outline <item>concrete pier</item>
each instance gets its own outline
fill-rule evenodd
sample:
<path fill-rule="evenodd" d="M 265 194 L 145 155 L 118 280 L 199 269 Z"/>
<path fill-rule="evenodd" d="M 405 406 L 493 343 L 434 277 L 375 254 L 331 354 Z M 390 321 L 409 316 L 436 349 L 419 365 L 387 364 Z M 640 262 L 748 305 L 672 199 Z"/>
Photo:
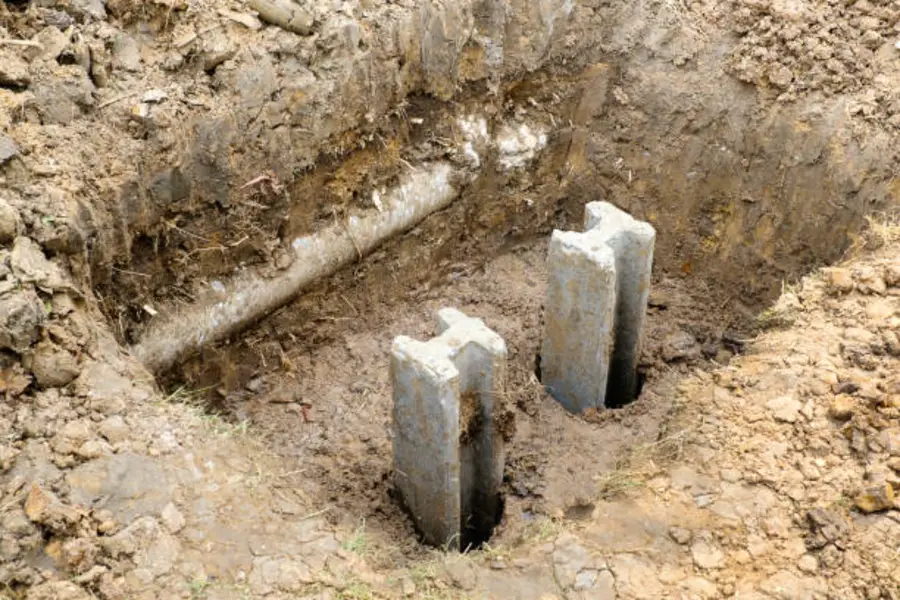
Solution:
<path fill-rule="evenodd" d="M 396 486 L 424 541 L 432 545 L 463 550 L 487 540 L 502 511 L 501 485 L 504 465 L 503 437 L 495 425 L 494 409 L 505 393 L 506 348 L 504 340 L 478 319 L 470 318 L 455 309 L 442 309 L 438 315 L 439 336 L 424 343 L 401 335 L 392 344 L 391 374 L 393 386 L 393 452 Z"/>
<path fill-rule="evenodd" d="M 571 412 L 579 413 L 589 408 L 623 405 L 632 400 L 637 390 L 637 368 L 641 350 L 643 329 L 649 293 L 655 235 L 653 227 L 634 218 L 605 201 L 587 204 L 585 211 L 585 229 L 584 233 L 553 231 L 548 260 L 549 276 L 541 355 L 541 380 L 552 395 Z"/>

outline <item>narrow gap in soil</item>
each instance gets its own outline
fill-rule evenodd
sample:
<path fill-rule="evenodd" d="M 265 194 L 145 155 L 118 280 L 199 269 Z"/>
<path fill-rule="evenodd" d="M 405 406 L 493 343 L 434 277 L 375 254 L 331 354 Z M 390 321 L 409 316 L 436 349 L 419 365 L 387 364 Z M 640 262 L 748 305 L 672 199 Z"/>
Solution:
<path fill-rule="evenodd" d="M 614 382 L 612 381 L 606 397 L 606 408 L 611 409 L 620 409 L 629 405 L 640 397 L 647 377 L 645 370 L 638 367 L 637 376 L 637 380 L 634 392 L 631 394 L 620 394 L 615 388 Z M 541 356 L 538 352 L 535 356 L 534 366 L 534 374 L 537 381 L 542 383 L 541 364 Z"/>

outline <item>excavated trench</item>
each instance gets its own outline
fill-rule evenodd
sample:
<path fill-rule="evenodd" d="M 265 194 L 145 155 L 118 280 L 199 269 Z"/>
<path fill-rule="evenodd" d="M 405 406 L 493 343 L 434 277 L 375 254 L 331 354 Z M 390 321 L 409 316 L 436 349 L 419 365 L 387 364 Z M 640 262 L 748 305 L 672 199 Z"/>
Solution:
<path fill-rule="evenodd" d="M 685 369 L 728 360 L 756 326 L 755 315 L 790 281 L 815 267 L 839 259 L 864 227 L 866 214 L 891 206 L 896 185 L 882 158 L 885 139 L 851 121 L 840 98 L 787 105 L 766 105 L 754 90 L 723 77 L 711 82 L 701 68 L 686 76 L 670 66 L 597 63 L 541 70 L 492 94 L 473 86 L 448 103 L 417 95 L 377 126 L 353 131 L 334 141 L 333 152 L 289 185 L 268 172 L 246 182 L 230 202 L 173 210 L 133 235 L 129 263 L 117 265 L 96 287 L 108 319 L 124 343 L 140 357 L 150 338 L 179 348 L 149 365 L 163 387 L 200 392 L 210 409 L 254 426 L 289 467 L 304 471 L 303 494 L 334 508 L 328 517 L 348 525 L 362 520 L 387 537 L 403 526 L 413 541 L 412 527 L 391 495 L 389 345 L 393 336 L 431 337 L 435 309 L 449 305 L 481 318 L 506 339 L 510 358 L 508 392 L 516 427 L 507 462 L 505 527 L 526 522 L 539 512 L 577 518 L 596 492 L 594 483 L 630 445 L 658 438 L 664 428 L 671 388 Z M 547 237 L 553 228 L 579 229 L 585 202 L 606 199 L 655 226 L 658 236 L 640 397 L 621 411 L 571 419 L 543 393 L 535 375 L 544 287 Z M 404 193 L 441 196 L 432 208 L 400 226 L 382 242 L 361 245 L 355 223 L 381 218 L 408 200 Z M 305 255 L 293 254 L 324 230 L 323 244 L 344 244 L 344 255 L 306 279 L 286 282 Z M 241 293 L 252 303 L 268 297 L 268 310 L 240 314 L 225 306 Z M 203 340 L 190 332 L 214 321 Z M 273 301 L 266 285 L 285 283 Z M 448 169 L 437 187 L 435 165 Z M 230 319 L 234 326 L 220 327 L 218 319 Z"/>

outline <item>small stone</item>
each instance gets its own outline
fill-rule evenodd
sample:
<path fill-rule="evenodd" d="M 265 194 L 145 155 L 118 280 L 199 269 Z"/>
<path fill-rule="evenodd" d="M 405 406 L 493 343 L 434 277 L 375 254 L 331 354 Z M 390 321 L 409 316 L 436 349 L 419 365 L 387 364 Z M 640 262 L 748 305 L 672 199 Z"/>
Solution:
<path fill-rule="evenodd" d="M 793 75 L 791 71 L 788 67 L 781 65 L 772 70 L 769 74 L 769 80 L 773 86 L 782 89 L 787 88 L 793 80 Z"/>
<path fill-rule="evenodd" d="M 678 527 L 672 527 L 669 531 L 669 535 L 673 541 L 679 544 L 685 545 L 691 541 L 692 535 L 690 530 Z"/>
<path fill-rule="evenodd" d="M 824 270 L 826 287 L 829 292 L 835 295 L 848 293 L 854 289 L 854 283 L 851 271 L 845 268 L 834 267 Z"/>
<path fill-rule="evenodd" d="M 29 520 L 24 512 L 17 510 L 16 511 L 7 513 L 0 522 L 1 531 L 12 534 L 18 537 L 23 537 L 34 533 L 36 530 Z"/>
<path fill-rule="evenodd" d="M 36 346 L 31 361 L 31 371 L 34 375 L 37 384 L 44 388 L 63 387 L 70 383 L 80 374 L 80 370 L 77 358 L 67 351 L 48 341 L 43 341 Z"/>
<path fill-rule="evenodd" d="M 79 520 L 79 515 L 73 508 L 66 506 L 52 493 L 41 488 L 38 484 L 33 483 L 25 502 L 25 514 L 32 522 L 40 524 L 57 533 L 65 533 L 71 530 Z"/>
<path fill-rule="evenodd" d="M 801 408 L 801 404 L 791 396 L 782 396 L 770 400 L 766 405 L 773 414 L 774 420 L 782 422 L 793 423 L 797 421 L 798 415 Z"/>
<path fill-rule="evenodd" d="M 139 71 L 141 67 L 141 58 L 140 49 L 136 41 L 130 36 L 124 33 L 120 33 L 115 37 L 112 48 L 113 64 L 115 67 L 129 71 Z"/>
<path fill-rule="evenodd" d="M 890 263 L 885 266 L 883 275 L 886 285 L 893 287 L 900 285 L 900 264 L 894 263 Z"/>
<path fill-rule="evenodd" d="M 40 60 L 49 61 L 55 61 L 61 55 L 63 51 L 70 43 L 70 37 L 65 33 L 54 26 L 48 26 L 41 30 L 32 40 L 39 45 L 27 47 L 22 54 L 30 61 Z"/>
<path fill-rule="evenodd" d="M 18 234 L 21 228 L 21 221 L 17 211 L 4 199 L 0 197 L 0 244 L 5 244 L 11 242 Z M 4 135 L 0 134 L 0 156 L 2 156 L 2 148 Z M 0 160 L 0 164 L 2 164 L 3 160 Z"/>
<path fill-rule="evenodd" d="M 40 245 L 33 240 L 27 237 L 20 236 L 14 240 L 13 248 L 10 254 L 10 265 L 15 276 L 22 282 L 35 282 L 39 287 L 54 290 L 68 287 L 61 270 L 58 265 L 47 259 Z"/>
<path fill-rule="evenodd" d="M 799 560 L 797 565 L 799 570 L 806 573 L 814 573 L 818 571 L 819 566 L 818 561 L 816 557 L 810 554 L 804 554 Z"/>
<path fill-rule="evenodd" d="M 692 557 L 696 566 L 703 569 L 715 569 L 721 566 L 725 557 L 722 551 L 713 541 L 704 539 L 698 539 L 692 543 L 690 548 Z"/>
<path fill-rule="evenodd" d="M 824 595 L 825 582 L 809 577 L 800 577 L 789 571 L 781 570 L 759 584 L 759 590 L 763 592 L 768 596 L 780 600 L 795 600 L 801 598 L 815 598 Z"/>
<path fill-rule="evenodd" d="M 81 20 L 85 20 L 89 17 L 96 20 L 104 20 L 106 17 L 105 0 L 70 0 L 65 4 L 68 11 Z"/>
<path fill-rule="evenodd" d="M 714 496 L 707 494 L 703 494 L 695 496 L 695 503 L 698 508 L 704 508 L 708 507 L 712 504 L 714 500 Z"/>
<path fill-rule="evenodd" d="M 121 416 L 117 415 L 113 415 L 102 422 L 99 429 L 100 433 L 106 440 L 112 444 L 116 444 L 126 440 L 130 434 L 130 429 Z"/>
<path fill-rule="evenodd" d="M 48 8 L 43 11 L 43 19 L 45 24 L 64 31 L 74 24 L 74 19 L 68 14 L 64 12 Z"/>
<path fill-rule="evenodd" d="M 17 55 L 10 51 L 6 50 L 0 49 L 0 86 L 15 87 L 25 87 L 29 85 L 31 81 L 28 69 L 28 64 Z"/>
<path fill-rule="evenodd" d="M 104 453 L 104 446 L 98 440 L 89 440 L 83 444 L 76 450 L 76 454 L 82 458 L 87 459 L 92 459 L 101 457 Z"/>
<path fill-rule="evenodd" d="M 255 4 L 261 20 L 278 26 L 292 32 L 304 36 L 312 35 L 315 16 L 310 6 L 305 6 L 284 0 L 269 0 L 265 2 L 259 2 Z"/>
<path fill-rule="evenodd" d="M 855 276 L 856 287 L 859 292 L 866 294 L 874 294 L 881 295 L 886 291 L 887 285 L 882 275 L 883 274 L 874 268 L 864 267 L 859 269 Z"/>
<path fill-rule="evenodd" d="M 117 558 L 121 555 L 132 555 L 139 551 L 147 549 L 153 541 L 159 537 L 160 529 L 156 519 L 149 517 L 142 517 L 132 522 L 129 526 L 112 536 L 101 538 L 100 542 L 105 552 L 113 558 Z"/>
<path fill-rule="evenodd" d="M 164 90 L 158 89 L 153 89 L 144 93 L 141 99 L 141 102 L 146 103 L 160 103 L 169 97 Z"/>
<path fill-rule="evenodd" d="M 117 531 L 119 526 L 117 522 L 113 520 L 106 520 L 101 522 L 97 527 L 98 532 L 104 535 L 111 535 Z"/>
<path fill-rule="evenodd" d="M 697 359 L 702 355 L 702 349 L 700 345 L 694 337 L 685 331 L 678 331 L 665 337 L 662 342 L 661 347 L 661 355 L 664 361 L 669 362 Z"/>
<path fill-rule="evenodd" d="M 160 516 L 163 523 L 170 533 L 176 533 L 184 527 L 185 523 L 185 519 L 181 513 L 172 503 L 168 503 L 163 509 Z"/>
<path fill-rule="evenodd" d="M 855 498 L 855 505 L 862 513 L 872 513 L 887 510 L 894 507 L 894 494 L 893 487 L 887 483 L 880 485 L 871 487 Z"/>
<path fill-rule="evenodd" d="M 26 352 L 39 337 L 40 327 L 46 316 L 43 305 L 37 295 L 31 290 L 9 294 L 0 297 L 0 350 L 7 349 L 20 353 Z"/>
<path fill-rule="evenodd" d="M 243 25 L 249 29 L 256 31 L 263 27 L 262 22 L 255 16 L 251 14 L 237 12 L 224 9 L 219 9 L 219 14 L 231 20 Z"/>
<path fill-rule="evenodd" d="M 459 558 L 451 558 L 444 563 L 445 570 L 455 586 L 466 591 L 472 591 L 477 585 L 477 574 L 474 568 L 469 562 Z"/>
<path fill-rule="evenodd" d="M 11 159 L 19 154 L 19 149 L 15 142 L 9 137 L 1 133 L 0 134 L 0 165 L 3 165 Z"/>
<path fill-rule="evenodd" d="M 831 418 L 840 421 L 846 421 L 853 417 L 855 406 L 855 402 L 853 398 L 845 394 L 838 394 L 834 399 L 829 407 L 828 413 Z"/>

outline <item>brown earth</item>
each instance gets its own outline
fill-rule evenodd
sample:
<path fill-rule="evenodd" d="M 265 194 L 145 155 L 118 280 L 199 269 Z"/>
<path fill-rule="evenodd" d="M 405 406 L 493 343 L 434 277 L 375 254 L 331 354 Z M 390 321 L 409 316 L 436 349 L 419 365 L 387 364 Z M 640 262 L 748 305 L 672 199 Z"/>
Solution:
<path fill-rule="evenodd" d="M 899 598 L 898 514 L 897 295 L 895 200 L 898 6 L 894 2 L 794 0 L 668 1 L 295 2 L 310 20 L 293 33 L 261 21 L 239 0 L 34 0 L 0 5 L 0 598 L 462 597 L 523 598 Z M 423 548 L 391 492 L 388 348 L 394 335 L 431 336 L 442 305 L 482 318 L 505 338 L 510 352 L 508 398 L 516 426 L 505 469 L 505 517 L 487 546 L 463 556 Z M 546 236 L 554 227 L 577 228 L 585 202 L 608 198 L 659 231 L 640 399 L 622 409 L 571 417 L 545 394 L 534 376 L 544 289 Z M 235 339 L 211 346 L 155 380 L 126 353 L 148 325 L 194 302 L 215 282 L 243 270 L 265 277 L 289 266 L 293 238 L 376 208 L 372 193 L 392 186 L 404 170 L 446 159 L 471 176 L 454 205 L 326 280 Z M 547 133 L 547 146 L 522 167 L 506 167 L 499 143 L 487 146 L 476 168 L 457 150 L 468 115 L 482 116 L 492 137 L 524 124 Z M 799 280 L 814 268 L 840 260 L 853 248 L 852 263 Z M 868 215 L 881 212 L 878 225 L 862 236 Z"/>

